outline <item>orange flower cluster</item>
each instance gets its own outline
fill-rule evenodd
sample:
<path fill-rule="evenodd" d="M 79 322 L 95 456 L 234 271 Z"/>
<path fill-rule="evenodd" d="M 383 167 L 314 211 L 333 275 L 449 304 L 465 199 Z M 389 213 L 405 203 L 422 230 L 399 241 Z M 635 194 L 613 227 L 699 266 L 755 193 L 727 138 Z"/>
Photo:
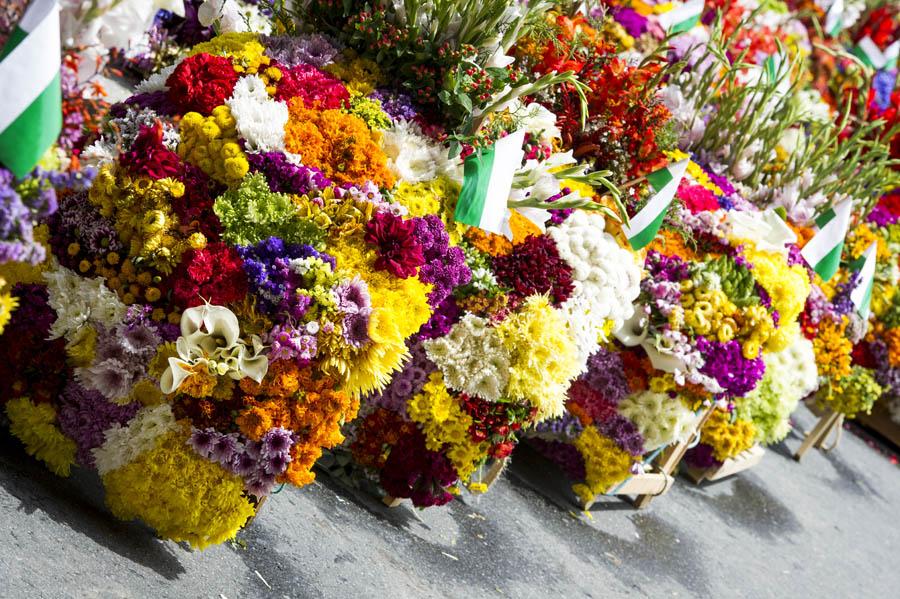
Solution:
<path fill-rule="evenodd" d="M 328 378 L 314 378 L 311 368 L 300 368 L 295 363 L 285 360 L 279 360 L 270 364 L 269 372 L 262 383 L 257 383 L 247 377 L 240 382 L 240 389 L 248 394 L 245 398 L 245 407 L 236 420 L 241 432 L 250 439 L 259 440 L 271 427 L 281 427 L 294 431 L 307 431 L 299 435 L 291 450 L 291 461 L 286 471 L 278 478 L 278 482 L 287 482 L 296 486 L 303 486 L 313 481 L 315 476 L 311 469 L 322 453 L 322 449 L 334 447 L 344 440 L 340 430 L 342 423 L 355 417 L 360 403 L 334 388 L 334 381 Z"/>
<path fill-rule="evenodd" d="M 820 323 L 817 336 L 813 341 L 813 345 L 820 376 L 825 376 L 835 379 L 839 379 L 851 373 L 851 353 L 854 345 L 845 335 L 847 320 L 844 316 L 841 322 L 835 322 L 829 319 L 825 319 Z"/>
<path fill-rule="evenodd" d="M 540 229 L 531 221 L 513 209 L 509 222 L 513 237 L 511 243 L 504 235 L 498 235 L 473 227 L 468 228 L 465 234 L 466 239 L 479 250 L 492 256 L 504 256 L 510 254 L 514 246 L 524 242 L 528 237 L 541 235 Z"/>
<path fill-rule="evenodd" d="M 337 109 L 319 110 L 307 109 L 301 98 L 295 98 L 289 105 L 289 120 L 285 127 L 286 150 L 301 154 L 305 165 L 318 168 L 330 179 L 338 183 L 350 183 L 361 184 L 369 179 L 381 188 L 391 188 L 394 184 L 394 177 L 387 167 L 386 157 L 366 123 L 360 118 Z"/>

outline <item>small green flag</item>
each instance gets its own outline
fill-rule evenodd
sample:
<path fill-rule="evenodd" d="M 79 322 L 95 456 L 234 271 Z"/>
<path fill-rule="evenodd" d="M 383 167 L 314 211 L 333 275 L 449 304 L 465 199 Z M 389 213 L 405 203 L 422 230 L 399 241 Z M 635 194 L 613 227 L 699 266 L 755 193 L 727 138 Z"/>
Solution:
<path fill-rule="evenodd" d="M 489 149 L 477 151 L 466 158 L 464 165 L 464 178 L 454 216 L 456 221 L 497 234 L 501 234 L 507 213 L 507 205 L 515 172 L 521 165 L 524 154 L 523 147 L 525 130 L 520 130 L 496 141 Z"/>
<path fill-rule="evenodd" d="M 705 7 L 704 0 L 688 0 L 687 2 L 681 3 L 674 2 L 674 8 L 657 16 L 658 21 L 661 27 L 666 31 L 670 33 L 681 33 L 693 29 L 699 22 Z"/>
<path fill-rule="evenodd" d="M 844 15 L 845 7 L 844 0 L 835 0 L 826 14 L 826 19 L 824 27 L 824 32 L 831 37 L 835 37 L 845 28 Z"/>
<path fill-rule="evenodd" d="M 60 37 L 59 10 L 55 0 L 34 0 L 0 52 L 0 161 L 19 178 L 27 175 L 57 138 L 62 128 L 60 73 Z"/>
<path fill-rule="evenodd" d="M 630 221 L 629 225 L 622 228 L 633 250 L 639 250 L 651 242 L 655 237 L 661 225 L 670 204 L 685 173 L 690 160 L 685 159 L 646 175 L 647 179 L 655 193 L 646 204 Z"/>
<path fill-rule="evenodd" d="M 868 318 L 873 288 L 877 257 L 877 242 L 873 242 L 859 259 L 855 260 L 850 266 L 853 271 L 859 274 L 860 278 L 856 286 L 851 293 L 850 297 L 852 302 L 856 308 L 857 312 L 864 320 Z"/>
<path fill-rule="evenodd" d="M 852 205 L 852 201 L 848 199 L 841 202 L 824 213 L 815 220 L 819 230 L 807 243 L 801 251 L 801 255 L 808 264 L 824 281 L 830 280 L 838 270 L 845 237 L 849 224 Z"/>
<path fill-rule="evenodd" d="M 882 52 L 879 48 L 869 36 L 864 36 L 852 50 L 852 53 L 860 59 L 866 65 L 876 70 L 890 70 L 897 67 L 898 57 L 900 54 L 900 40 L 896 41 L 889 46 Z"/>

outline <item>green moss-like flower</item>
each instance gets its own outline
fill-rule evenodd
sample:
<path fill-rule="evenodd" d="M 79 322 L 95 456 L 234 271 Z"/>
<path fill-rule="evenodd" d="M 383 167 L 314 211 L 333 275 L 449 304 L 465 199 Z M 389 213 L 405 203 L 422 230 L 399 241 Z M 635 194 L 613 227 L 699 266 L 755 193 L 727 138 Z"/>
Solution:
<path fill-rule="evenodd" d="M 851 374 L 836 380 L 829 379 L 819 392 L 818 399 L 820 404 L 829 407 L 836 412 L 842 413 L 848 418 L 854 418 L 859 412 L 870 413 L 873 404 L 882 394 L 885 389 L 875 380 L 873 372 L 860 366 L 853 366 Z"/>
<path fill-rule="evenodd" d="M 251 245 L 272 236 L 279 237 L 288 243 L 308 244 L 321 249 L 322 241 L 322 231 L 314 222 L 300 217 L 296 206 L 287 195 L 271 191 L 265 178 L 260 172 L 245 176 L 238 187 L 224 193 L 216 199 L 213 208 L 225 230 L 223 237 L 227 242 L 237 245 Z"/>
<path fill-rule="evenodd" d="M 368 98 L 364 96 L 355 94 L 351 96 L 349 113 L 354 115 L 363 120 L 370 129 L 388 129 L 392 124 L 390 118 L 382 109 L 382 105 L 380 101 L 376 99 Z"/>
<path fill-rule="evenodd" d="M 758 304 L 758 297 L 755 291 L 755 281 L 749 269 L 726 256 L 722 256 L 706 263 L 704 270 L 718 275 L 721 283 L 721 289 L 736 306 L 743 307 Z"/>

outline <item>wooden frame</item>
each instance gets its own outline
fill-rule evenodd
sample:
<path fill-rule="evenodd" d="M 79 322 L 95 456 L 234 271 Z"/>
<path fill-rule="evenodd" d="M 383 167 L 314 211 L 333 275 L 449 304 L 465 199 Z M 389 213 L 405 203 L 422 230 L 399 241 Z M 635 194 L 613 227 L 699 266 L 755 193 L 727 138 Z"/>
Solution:
<path fill-rule="evenodd" d="M 696 420 L 693 430 L 687 440 L 668 446 L 657 458 L 648 461 L 649 468 L 642 474 L 635 475 L 603 494 L 609 496 L 634 496 L 633 504 L 635 508 L 642 509 L 648 506 L 653 498 L 665 494 L 669 490 L 674 482 L 672 475 L 686 453 L 695 443 L 699 439 L 701 429 L 715 408 L 714 404 L 703 409 Z M 581 505 L 582 509 L 587 510 L 595 503 L 598 495 L 588 501 L 583 501 Z"/>
<path fill-rule="evenodd" d="M 836 448 L 841 438 L 843 428 L 844 414 L 827 410 L 821 416 L 815 427 L 810 432 L 806 433 L 805 437 L 800 447 L 794 455 L 794 459 L 799 462 L 812 446 L 826 453 Z M 825 443 L 832 434 L 836 431 L 834 442 L 829 446 L 825 448 Z"/>
<path fill-rule="evenodd" d="M 765 450 L 756 443 L 753 446 L 734 457 L 726 460 L 720 465 L 716 467 L 702 469 L 700 468 L 686 467 L 685 472 L 694 482 L 698 484 L 704 481 L 715 481 L 733 475 L 750 468 L 759 463 L 765 454 Z"/>

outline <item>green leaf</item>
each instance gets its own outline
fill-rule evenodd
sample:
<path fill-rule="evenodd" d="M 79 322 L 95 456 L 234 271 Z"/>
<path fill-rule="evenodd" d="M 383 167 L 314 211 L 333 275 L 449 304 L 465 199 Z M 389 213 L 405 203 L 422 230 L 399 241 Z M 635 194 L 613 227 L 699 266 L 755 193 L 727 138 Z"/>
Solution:
<path fill-rule="evenodd" d="M 473 109 L 473 105 L 471 99 L 468 95 L 464 94 L 458 94 L 456 97 L 459 104 L 463 106 L 463 107 L 467 112 L 471 113 Z"/>

